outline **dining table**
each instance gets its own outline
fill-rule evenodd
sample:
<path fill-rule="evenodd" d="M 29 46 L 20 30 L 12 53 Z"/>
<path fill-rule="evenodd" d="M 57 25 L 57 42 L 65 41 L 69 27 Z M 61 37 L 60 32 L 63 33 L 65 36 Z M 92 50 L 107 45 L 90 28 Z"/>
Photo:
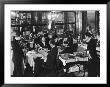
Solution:
<path fill-rule="evenodd" d="M 73 62 L 83 61 L 81 62 L 85 61 L 88 61 L 89 58 L 87 57 L 89 56 L 81 57 L 77 55 L 70 54 L 64 53 L 66 54 L 59 54 L 59 58 L 62 62 L 64 66 L 68 63 Z"/>
<path fill-rule="evenodd" d="M 72 68 L 70 65 L 69 70 L 71 72 L 75 71 L 73 72 L 78 71 L 80 71 L 80 65 L 82 67 L 83 64 L 88 62 L 89 60 L 89 56 L 87 54 L 85 55 L 79 52 L 75 52 L 72 54 L 67 53 L 63 54 L 59 54 L 59 56 L 58 56 L 61 61 L 62 62 L 64 67 L 69 63 L 72 63 L 73 64 Z"/>
<path fill-rule="evenodd" d="M 46 62 L 48 53 L 47 52 L 45 49 L 41 49 L 37 51 L 33 50 L 29 51 L 26 53 L 26 57 L 30 66 L 33 67 L 33 71 L 34 71 L 35 63 L 34 61 L 35 59 L 41 57 L 39 58 L 44 60 L 44 62 Z"/>

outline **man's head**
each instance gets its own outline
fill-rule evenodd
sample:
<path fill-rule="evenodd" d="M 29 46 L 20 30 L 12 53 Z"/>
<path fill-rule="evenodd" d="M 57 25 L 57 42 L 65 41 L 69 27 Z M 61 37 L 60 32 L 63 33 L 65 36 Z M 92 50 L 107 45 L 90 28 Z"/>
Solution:
<path fill-rule="evenodd" d="M 50 46 L 53 47 L 55 46 L 55 41 L 54 40 L 50 40 Z"/>

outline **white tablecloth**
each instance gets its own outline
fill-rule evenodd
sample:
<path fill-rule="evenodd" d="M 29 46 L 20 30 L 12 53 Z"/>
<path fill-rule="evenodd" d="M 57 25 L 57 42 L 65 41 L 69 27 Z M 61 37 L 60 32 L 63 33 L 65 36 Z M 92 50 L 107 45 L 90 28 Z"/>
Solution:
<path fill-rule="evenodd" d="M 28 64 L 29 63 L 32 68 L 33 66 L 33 70 L 34 70 L 34 66 L 35 62 L 34 64 L 34 59 L 38 57 L 43 57 L 43 55 L 42 54 L 38 54 L 34 51 L 28 51 L 26 54 L 28 60 Z"/>
<path fill-rule="evenodd" d="M 29 63 L 32 68 L 33 66 L 33 71 L 34 69 L 34 63 L 35 65 L 34 59 L 38 57 L 41 57 L 42 60 L 43 58 L 45 63 L 47 58 L 45 55 L 47 54 L 43 53 L 45 54 L 41 53 L 43 54 L 39 53 L 38 53 L 33 50 L 32 51 L 28 51 L 26 54 L 28 60 L 28 64 Z"/>
<path fill-rule="evenodd" d="M 65 67 L 67 63 L 80 61 L 88 61 L 88 57 L 83 58 L 75 56 L 77 57 L 73 59 L 63 59 L 60 55 L 59 58 L 62 62 Z M 69 67 L 69 72 L 67 73 L 75 72 L 81 70 L 83 65 L 78 66 L 76 65 Z"/>
<path fill-rule="evenodd" d="M 83 48 L 86 49 L 87 49 L 87 44 L 83 44 L 82 46 L 82 44 L 78 44 L 78 46 Z M 96 47 L 96 50 L 99 51 L 100 51 L 100 47 Z"/>
<path fill-rule="evenodd" d="M 60 55 L 59 58 L 62 62 L 65 67 L 66 63 L 74 62 L 81 61 L 88 61 L 88 57 L 83 58 L 79 57 L 76 56 L 74 59 L 63 59 Z"/>

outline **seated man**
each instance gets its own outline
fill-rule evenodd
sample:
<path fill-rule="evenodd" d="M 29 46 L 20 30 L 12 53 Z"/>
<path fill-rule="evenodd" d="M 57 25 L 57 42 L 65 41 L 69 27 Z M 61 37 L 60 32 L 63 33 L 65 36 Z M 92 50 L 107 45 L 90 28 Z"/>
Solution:
<path fill-rule="evenodd" d="M 45 41 L 45 37 L 41 37 L 41 39 L 39 45 L 43 48 L 47 48 L 47 45 Z"/>
<path fill-rule="evenodd" d="M 61 46 L 63 43 L 63 39 L 62 38 L 58 38 L 58 46 Z"/>
<path fill-rule="evenodd" d="M 34 71 L 34 76 L 36 77 L 37 75 L 37 77 L 41 75 L 43 71 L 43 65 L 42 67 L 43 63 L 43 59 L 42 61 L 41 57 L 36 57 L 38 58 L 34 59 L 35 64 Z"/>
<path fill-rule="evenodd" d="M 72 51 L 73 52 L 77 52 L 78 46 L 77 39 L 76 41 L 73 37 L 73 44 L 71 44 L 69 45 Z"/>
<path fill-rule="evenodd" d="M 72 42 L 69 42 L 68 47 L 67 47 L 60 53 L 72 53 L 77 51 L 78 47 L 77 41 L 76 40 Z"/>

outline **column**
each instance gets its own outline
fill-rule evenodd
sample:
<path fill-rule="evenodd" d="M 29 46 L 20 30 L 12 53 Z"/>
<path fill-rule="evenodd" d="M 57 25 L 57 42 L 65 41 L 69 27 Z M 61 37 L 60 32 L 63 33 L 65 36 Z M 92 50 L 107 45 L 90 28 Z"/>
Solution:
<path fill-rule="evenodd" d="M 76 18 L 77 14 L 77 13 L 78 12 L 74 11 L 75 17 L 74 15 L 75 19 L 75 26 L 74 35 L 76 39 L 77 37 L 76 27 L 76 23 L 77 17 Z"/>
<path fill-rule="evenodd" d="M 43 12 L 39 11 L 37 13 L 38 20 L 37 23 L 39 27 L 40 30 L 42 30 L 42 13 Z"/>
<path fill-rule="evenodd" d="M 87 11 L 82 11 L 82 38 L 83 40 L 85 35 L 87 24 Z"/>
<path fill-rule="evenodd" d="M 100 34 L 99 25 L 99 18 L 100 14 L 99 16 L 99 11 L 95 11 L 95 30 L 96 30 L 98 34 Z"/>
<path fill-rule="evenodd" d="M 68 18 L 68 14 L 65 10 L 64 15 L 64 32 L 67 31 L 67 26 Z"/>

